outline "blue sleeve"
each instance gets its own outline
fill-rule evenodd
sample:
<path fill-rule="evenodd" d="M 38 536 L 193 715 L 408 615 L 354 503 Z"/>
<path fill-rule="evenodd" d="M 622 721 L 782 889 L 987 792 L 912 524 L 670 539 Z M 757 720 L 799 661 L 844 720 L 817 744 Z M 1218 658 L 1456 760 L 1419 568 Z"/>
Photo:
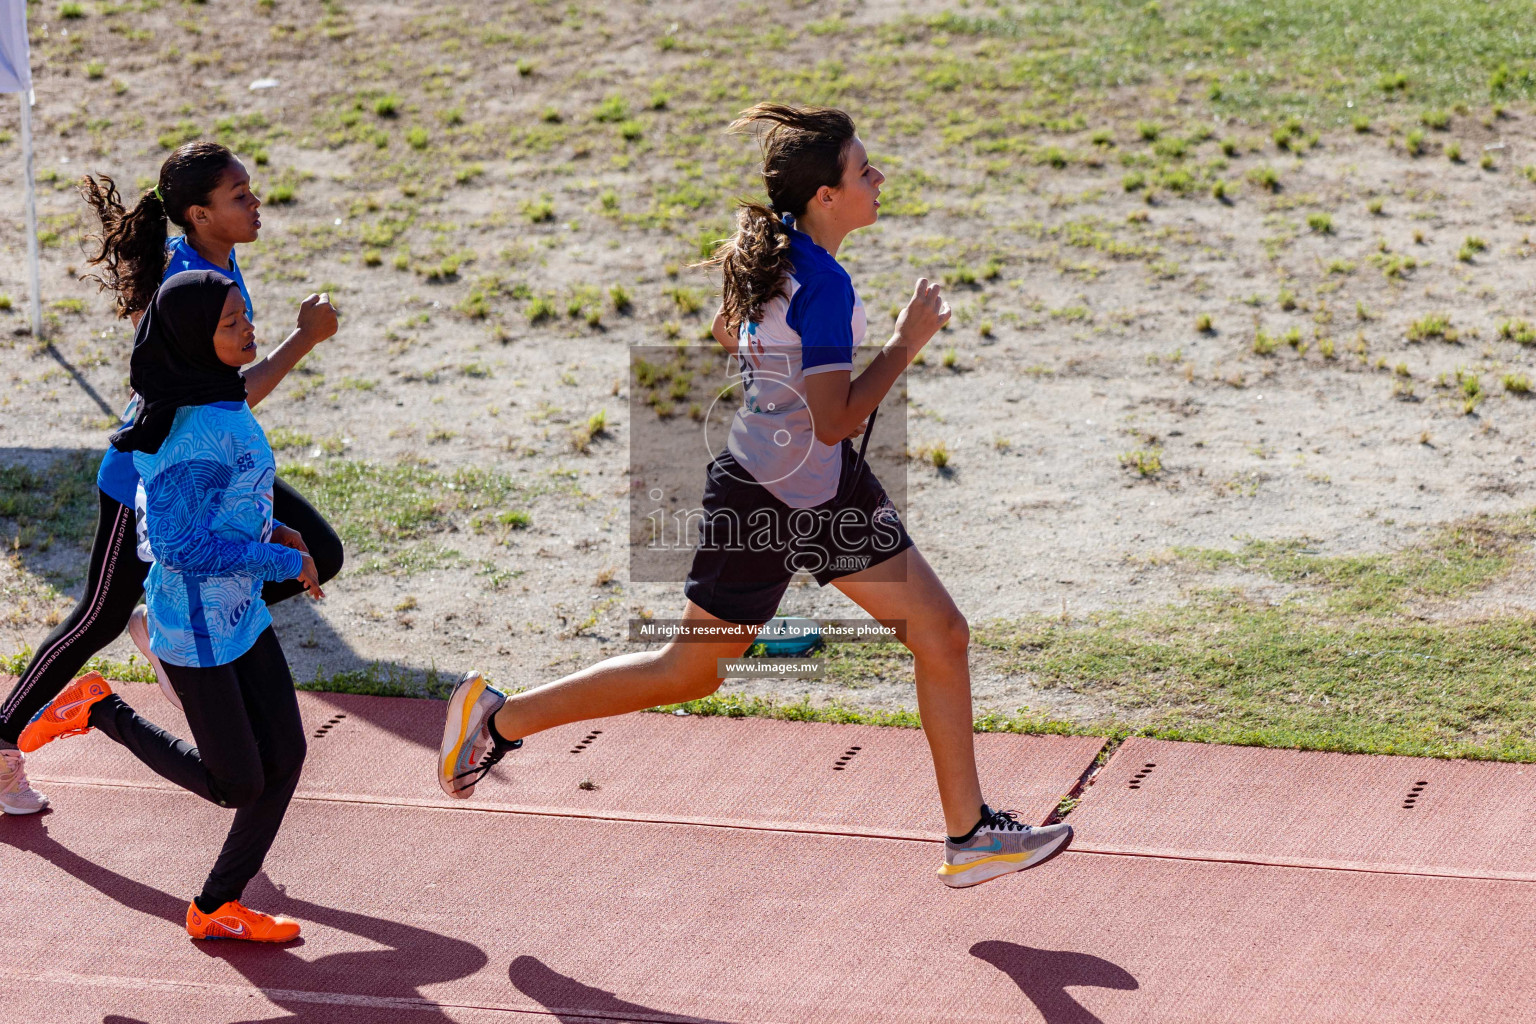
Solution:
<path fill-rule="evenodd" d="M 816 274 L 796 291 L 789 304 L 786 316 L 787 325 L 801 336 L 802 373 L 807 374 L 836 370 L 851 370 L 853 350 L 852 321 L 855 297 L 851 282 L 831 274 Z"/>
<path fill-rule="evenodd" d="M 145 481 L 147 535 L 157 561 L 173 570 L 207 576 L 246 575 L 271 582 L 297 578 L 302 567 L 301 553 L 278 544 L 225 540 L 211 533 L 209 524 L 220 505 L 233 474 L 229 467 L 212 459 L 194 459 L 174 463 Z"/>
<path fill-rule="evenodd" d="M 244 280 L 234 253 L 232 249 L 230 257 L 231 268 L 230 275 L 237 285 L 244 301 L 247 317 L 254 323 L 255 319 L 253 302 Z"/>
<path fill-rule="evenodd" d="M 96 480 L 98 489 L 119 503 L 131 508 L 134 504 L 139 477 L 130 453 L 120 452 L 109 444 L 100 464 Z"/>
<path fill-rule="evenodd" d="M 242 296 L 248 318 L 255 322 L 253 303 L 232 248 L 230 255 L 230 265 L 228 269 L 220 268 L 203 259 L 185 240 L 185 234 L 167 238 L 167 265 L 162 278 L 162 283 L 178 272 L 197 269 L 212 270 L 230 277 L 238 288 Z"/>
<path fill-rule="evenodd" d="M 173 236 L 167 239 L 167 256 L 166 267 L 161 280 L 162 284 L 177 273 L 195 268 L 192 263 L 192 259 L 187 250 L 183 248 L 184 244 L 183 240 L 184 236 Z"/>

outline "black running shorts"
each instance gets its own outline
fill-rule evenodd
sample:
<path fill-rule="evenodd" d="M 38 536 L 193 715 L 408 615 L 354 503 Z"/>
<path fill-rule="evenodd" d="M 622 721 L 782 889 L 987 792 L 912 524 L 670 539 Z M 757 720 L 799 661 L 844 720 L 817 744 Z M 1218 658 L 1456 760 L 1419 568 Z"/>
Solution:
<path fill-rule="evenodd" d="M 914 545 L 884 489 L 847 440 L 843 444 L 839 494 L 821 505 L 806 509 L 790 508 L 760 484 L 726 450 L 708 466 L 699 543 L 685 586 L 685 596 L 703 610 L 727 622 L 759 626 L 773 617 L 792 577 L 799 571 L 812 575 L 820 586 L 883 562 Z"/>

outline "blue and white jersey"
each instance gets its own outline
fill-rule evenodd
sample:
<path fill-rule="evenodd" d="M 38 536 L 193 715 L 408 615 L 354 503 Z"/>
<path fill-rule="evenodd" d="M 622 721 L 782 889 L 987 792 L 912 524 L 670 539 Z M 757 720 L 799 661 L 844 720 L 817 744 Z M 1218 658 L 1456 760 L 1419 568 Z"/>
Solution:
<path fill-rule="evenodd" d="M 759 321 L 742 324 L 736 356 L 745 399 L 732 421 L 727 447 L 736 460 L 760 484 L 791 508 L 812 508 L 836 496 L 841 472 L 840 448 L 817 440 L 805 395 L 805 377 L 818 373 L 853 370 L 853 351 L 863 340 L 867 325 L 866 311 L 845 269 L 807 235 L 791 227 L 790 257 L 792 269 L 781 292 L 764 304 Z"/>
<path fill-rule="evenodd" d="M 161 283 L 175 274 L 187 270 L 212 270 L 230 277 L 239 289 L 245 304 L 247 316 L 254 322 L 253 305 L 235 256 L 235 252 L 231 248 L 229 268 L 218 267 L 203 258 L 191 245 L 184 234 L 167 239 L 167 267 Z M 130 455 L 109 446 L 99 467 L 97 481 L 98 489 L 122 504 L 132 506 L 135 502 L 135 493 L 139 488 L 139 480 Z M 134 418 L 138 400 L 136 395 L 130 402 L 122 417 L 122 426 L 127 426 Z"/>
<path fill-rule="evenodd" d="M 145 583 L 151 651 L 164 662 L 182 666 L 210 667 L 226 664 L 245 654 L 272 621 L 261 595 L 262 582 L 295 579 L 303 565 L 300 552 L 271 542 L 275 460 L 262 430 L 245 402 L 221 402 L 178 409 L 170 433 L 157 453 L 133 452 L 133 461 L 143 483 L 147 536 L 156 558 Z"/>

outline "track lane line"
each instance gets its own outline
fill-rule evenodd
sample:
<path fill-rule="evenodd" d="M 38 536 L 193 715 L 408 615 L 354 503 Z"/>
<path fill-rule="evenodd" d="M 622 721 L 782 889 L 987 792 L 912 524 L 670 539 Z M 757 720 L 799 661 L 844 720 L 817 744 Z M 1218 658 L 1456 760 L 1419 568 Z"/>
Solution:
<path fill-rule="evenodd" d="M 532 805 L 486 804 L 457 806 L 438 800 L 356 794 L 300 791 L 292 799 L 316 803 L 406 808 L 447 813 L 526 816 L 719 829 L 919 843 L 942 845 L 942 837 L 907 831 L 820 827 L 806 823 L 750 821 L 636 813 L 608 813 Z M 1188 851 L 1103 845 L 1077 839 L 1063 855 L 1114 856 L 1176 861 L 1477 881 L 1536 883 L 1536 873 L 1499 871 L 1490 869 L 1438 869 L 1430 866 L 1341 861 L 1325 859 L 1248 856 L 1217 851 Z M 33 776 L 33 781 L 52 785 L 125 789 L 191 795 L 171 784 L 60 776 Z"/>
<path fill-rule="evenodd" d="M 243 998 L 259 993 L 281 1009 L 285 1002 L 415 1012 L 458 1010 L 570 1021 L 615 1022 L 643 1022 L 647 1024 L 683 1024 L 700 1018 L 679 1014 L 611 1014 L 607 1012 L 582 1009 L 550 1008 L 532 1009 L 480 1003 L 464 1003 L 424 998 L 376 996 L 211 982 L 179 981 L 107 975 L 88 975 L 62 971 L 25 972 L 0 968 L 0 979 L 26 983 L 170 993 L 211 993 Z"/>

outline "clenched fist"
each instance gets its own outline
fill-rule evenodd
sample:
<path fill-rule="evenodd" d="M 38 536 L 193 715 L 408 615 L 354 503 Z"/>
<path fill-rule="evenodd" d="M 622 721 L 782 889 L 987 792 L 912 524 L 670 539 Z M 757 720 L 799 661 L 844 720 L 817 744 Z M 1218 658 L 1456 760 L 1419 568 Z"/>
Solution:
<path fill-rule="evenodd" d="M 897 318 L 895 331 L 900 344 L 907 349 L 909 359 L 915 356 L 923 347 L 950 319 L 951 311 L 943 297 L 940 283 L 921 278 L 916 283 L 912 297 Z"/>
<path fill-rule="evenodd" d="M 313 345 L 332 337 L 338 330 L 338 312 L 329 299 L 328 292 L 308 296 L 301 304 L 298 316 L 297 330 L 308 344 Z"/>

